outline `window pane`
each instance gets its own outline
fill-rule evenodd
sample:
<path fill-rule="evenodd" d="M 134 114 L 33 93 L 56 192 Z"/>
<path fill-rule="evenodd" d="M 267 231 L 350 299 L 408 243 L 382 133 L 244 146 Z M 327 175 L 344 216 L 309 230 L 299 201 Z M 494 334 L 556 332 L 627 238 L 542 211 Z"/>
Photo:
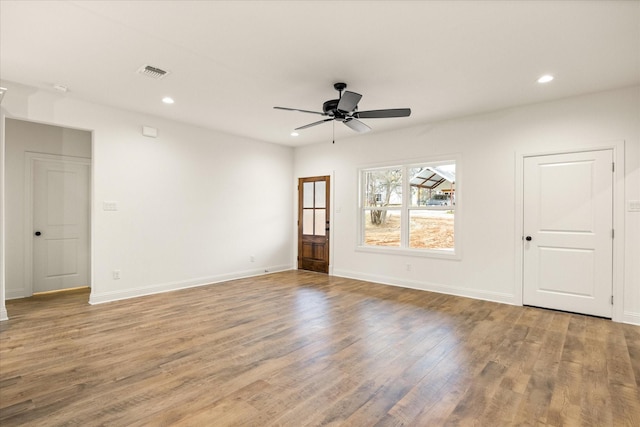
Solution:
<path fill-rule="evenodd" d="M 326 226 L 325 222 L 326 216 L 326 210 L 324 209 L 315 209 L 315 235 L 322 236 L 326 235 L 326 229 L 325 231 Z"/>
<path fill-rule="evenodd" d="M 452 206 L 455 201 L 455 163 L 449 163 L 436 166 L 431 165 L 419 166 L 409 168 L 409 174 L 411 193 L 410 207 L 425 206 Z"/>
<path fill-rule="evenodd" d="M 410 240 L 409 244 L 410 248 L 433 249 L 454 249 L 454 214 L 453 210 L 449 211 L 443 210 L 410 210 Z"/>
<path fill-rule="evenodd" d="M 313 214 L 314 210 L 312 209 L 304 209 L 303 212 L 303 234 L 306 235 L 313 235 L 314 233 L 314 216 Z"/>
<path fill-rule="evenodd" d="M 316 181 L 315 184 L 315 208 L 326 208 L 326 181 Z"/>
<path fill-rule="evenodd" d="M 303 208 L 313 208 L 314 196 L 314 182 L 304 182 L 303 185 Z"/>
<path fill-rule="evenodd" d="M 365 186 L 365 198 L 364 205 L 373 207 L 380 206 L 402 206 L 402 171 L 399 167 L 393 169 L 383 169 L 372 171 L 366 171 L 363 175 L 363 183 Z"/>
<path fill-rule="evenodd" d="M 388 246 L 399 247 L 401 234 L 401 210 L 374 210 L 368 209 L 364 211 L 364 221 L 365 225 L 364 240 L 364 245 L 381 246 Z"/>

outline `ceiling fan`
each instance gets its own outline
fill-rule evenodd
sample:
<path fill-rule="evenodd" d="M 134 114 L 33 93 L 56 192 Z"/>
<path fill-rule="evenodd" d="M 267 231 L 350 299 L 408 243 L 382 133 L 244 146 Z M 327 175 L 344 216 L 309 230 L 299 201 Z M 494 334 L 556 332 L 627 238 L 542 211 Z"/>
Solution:
<path fill-rule="evenodd" d="M 357 119 L 380 118 L 405 117 L 410 116 L 411 112 L 410 108 L 390 109 L 363 111 L 357 111 L 357 105 L 363 95 L 354 92 L 346 91 L 347 83 L 334 83 L 334 87 L 340 94 L 339 99 L 335 99 L 329 100 L 323 103 L 322 112 L 313 111 L 294 108 L 280 107 L 273 107 L 276 109 L 316 114 L 328 117 L 326 118 L 297 128 L 294 130 L 301 130 L 327 122 L 335 120 L 340 121 L 353 130 L 360 133 L 368 132 L 372 129 L 367 125 Z"/>

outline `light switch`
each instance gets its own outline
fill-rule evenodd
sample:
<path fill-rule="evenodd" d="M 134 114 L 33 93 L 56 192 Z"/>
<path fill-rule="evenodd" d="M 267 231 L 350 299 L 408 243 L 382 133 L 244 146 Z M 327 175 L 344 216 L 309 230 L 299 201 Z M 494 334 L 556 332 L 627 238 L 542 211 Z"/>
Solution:
<path fill-rule="evenodd" d="M 628 203 L 628 211 L 631 212 L 640 212 L 640 200 L 629 200 Z"/>
<path fill-rule="evenodd" d="M 143 126 L 142 129 L 142 134 L 145 136 L 153 138 L 157 138 L 158 134 L 158 132 L 157 128 L 155 128 L 148 126 Z"/>
<path fill-rule="evenodd" d="M 118 207 L 117 202 L 113 201 L 103 201 L 103 210 L 106 211 L 117 211 L 118 209 Z"/>

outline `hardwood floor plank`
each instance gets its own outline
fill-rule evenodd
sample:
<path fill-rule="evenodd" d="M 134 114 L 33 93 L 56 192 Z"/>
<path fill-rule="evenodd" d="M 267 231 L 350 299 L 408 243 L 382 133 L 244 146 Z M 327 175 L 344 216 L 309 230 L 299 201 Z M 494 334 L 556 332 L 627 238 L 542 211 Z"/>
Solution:
<path fill-rule="evenodd" d="M 546 424 L 547 414 L 555 386 L 558 368 L 562 355 L 562 351 L 566 335 L 561 332 L 548 330 L 544 336 L 541 349 L 533 368 L 528 384 L 515 421 L 517 424 L 529 422 L 533 422 L 542 424 Z"/>
<path fill-rule="evenodd" d="M 581 405 L 582 419 L 582 424 L 586 426 L 590 426 L 613 425 L 613 418 L 611 400 L 608 384 L 608 377 L 606 353 L 605 346 L 601 344 L 606 341 L 596 333 L 596 339 L 592 338 L 592 334 L 588 333 L 585 342 L 585 353 L 582 374 L 583 381 Z"/>
<path fill-rule="evenodd" d="M 395 287 L 301 271 L 290 271 L 94 306 L 88 305 L 88 289 L 7 301 L 10 321 L 0 322 L 0 426 L 22 426 L 300 426 L 308 425 L 359 426 L 523 425 L 640 426 L 640 328 L 591 317 L 534 308 L 507 305 Z"/>

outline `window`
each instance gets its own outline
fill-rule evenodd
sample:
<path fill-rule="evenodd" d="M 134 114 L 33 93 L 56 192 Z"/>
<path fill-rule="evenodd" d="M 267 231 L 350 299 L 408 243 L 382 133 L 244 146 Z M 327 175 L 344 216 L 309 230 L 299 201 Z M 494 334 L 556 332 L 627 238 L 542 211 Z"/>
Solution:
<path fill-rule="evenodd" d="M 359 249 L 376 251 L 387 250 L 401 252 L 408 251 L 412 254 L 433 255 L 431 254 L 455 255 L 455 213 L 459 196 L 459 191 L 456 185 L 456 160 L 449 160 L 389 167 L 362 169 L 360 173 L 360 234 Z"/>

